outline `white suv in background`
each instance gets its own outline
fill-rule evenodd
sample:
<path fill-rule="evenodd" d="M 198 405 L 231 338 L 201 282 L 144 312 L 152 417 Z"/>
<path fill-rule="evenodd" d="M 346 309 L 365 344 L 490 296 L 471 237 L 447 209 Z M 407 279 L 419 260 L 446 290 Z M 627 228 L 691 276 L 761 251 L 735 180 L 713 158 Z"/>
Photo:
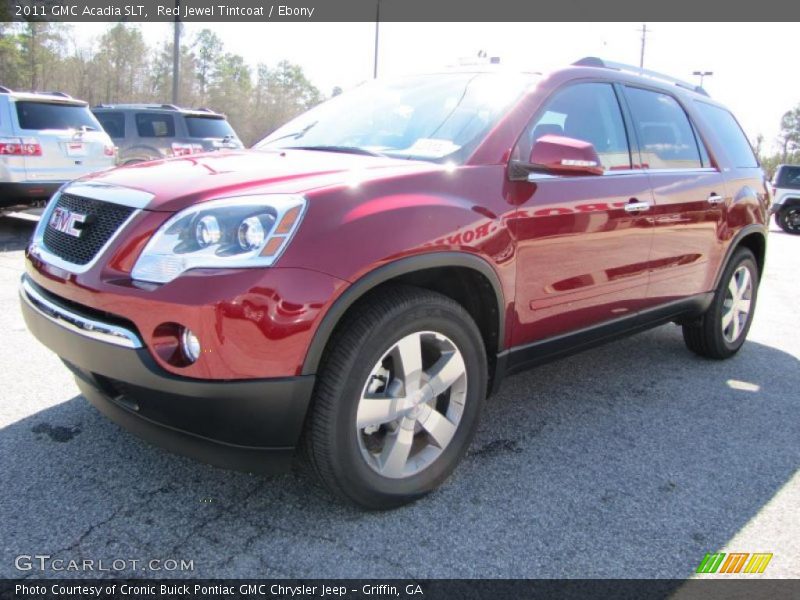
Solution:
<path fill-rule="evenodd" d="M 775 172 L 772 182 L 774 202 L 771 209 L 775 216 L 776 223 L 786 232 L 792 234 L 800 234 L 800 165 L 780 165 Z"/>
<path fill-rule="evenodd" d="M 64 183 L 92 172 L 108 169 L 116 165 L 116 150 L 111 140 L 89 109 L 86 103 L 59 92 L 41 93 L 28 93 L 14 92 L 0 85 L 0 209 L 12 206 L 30 204 L 45 200 Z"/>

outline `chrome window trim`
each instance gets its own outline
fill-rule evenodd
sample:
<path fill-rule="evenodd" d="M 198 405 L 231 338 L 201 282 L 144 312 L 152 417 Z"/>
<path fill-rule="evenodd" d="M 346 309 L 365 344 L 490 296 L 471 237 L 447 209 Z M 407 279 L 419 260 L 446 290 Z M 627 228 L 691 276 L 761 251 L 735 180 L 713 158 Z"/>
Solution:
<path fill-rule="evenodd" d="M 682 174 L 705 173 L 718 173 L 719 170 L 709 167 L 704 167 L 700 168 L 672 169 L 638 169 L 610 170 L 606 171 L 601 175 L 568 175 L 564 176 L 545 173 L 530 173 L 528 177 L 529 182 L 552 179 L 565 180 L 582 179 L 602 177 L 615 177 L 639 175 L 664 174 Z"/>
<path fill-rule="evenodd" d="M 81 336 L 115 345 L 133 349 L 143 348 L 143 344 L 138 335 L 129 329 L 88 318 L 78 314 L 50 300 L 36 290 L 24 274 L 20 283 L 19 293 L 22 299 L 31 309 L 50 321 Z"/>
<path fill-rule="evenodd" d="M 137 208 L 129 203 L 135 196 L 127 194 L 126 190 L 138 194 L 141 201 L 146 196 L 152 200 L 152 194 L 117 186 L 100 186 L 96 184 L 89 186 L 83 183 L 65 185 L 52 196 L 34 232 L 28 251 L 35 257 L 49 264 L 74 274 L 81 274 L 91 269 L 103 255 L 109 247 L 127 227 L 133 219 L 141 213 L 142 208 Z M 69 193 L 91 199 L 135 208 L 130 215 L 109 238 L 97 252 L 91 261 L 83 265 L 76 264 L 63 259 L 49 251 L 44 242 L 44 232 L 48 225 L 53 211 L 62 193 Z M 120 192 L 119 196 L 108 194 L 111 188 Z"/>

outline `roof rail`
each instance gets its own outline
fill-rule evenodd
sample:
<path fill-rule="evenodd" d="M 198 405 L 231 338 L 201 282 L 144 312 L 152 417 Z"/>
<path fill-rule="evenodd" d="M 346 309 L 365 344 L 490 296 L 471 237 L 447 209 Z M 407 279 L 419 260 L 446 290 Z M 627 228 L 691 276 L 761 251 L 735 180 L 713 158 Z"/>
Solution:
<path fill-rule="evenodd" d="M 12 93 L 12 90 L 9 88 L 5 86 L 0 85 L 0 93 L 9 94 L 7 93 Z"/>
<path fill-rule="evenodd" d="M 579 66 L 611 69 L 634 74 L 671 83 L 675 85 L 695 92 L 705 96 L 710 96 L 703 87 L 654 71 L 631 65 L 609 61 L 596 57 L 585 57 L 573 63 L 573 66 Z"/>
<path fill-rule="evenodd" d="M 154 110 L 164 110 L 179 111 L 183 109 L 171 104 L 138 103 L 99 103 L 93 108 L 120 109 Z"/>

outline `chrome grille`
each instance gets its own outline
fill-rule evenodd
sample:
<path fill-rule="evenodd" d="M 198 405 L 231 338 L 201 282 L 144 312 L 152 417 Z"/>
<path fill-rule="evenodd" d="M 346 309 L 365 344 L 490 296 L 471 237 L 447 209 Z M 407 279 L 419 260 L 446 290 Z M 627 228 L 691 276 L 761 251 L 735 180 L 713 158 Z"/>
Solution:
<path fill-rule="evenodd" d="M 46 249 L 54 255 L 72 264 L 85 265 L 94 259 L 97 254 L 125 221 L 131 216 L 135 209 L 130 207 L 64 193 L 58 199 L 55 207 L 86 216 L 85 221 L 79 225 L 80 236 L 75 236 L 58 230 L 49 223 L 44 226 L 43 242 Z"/>

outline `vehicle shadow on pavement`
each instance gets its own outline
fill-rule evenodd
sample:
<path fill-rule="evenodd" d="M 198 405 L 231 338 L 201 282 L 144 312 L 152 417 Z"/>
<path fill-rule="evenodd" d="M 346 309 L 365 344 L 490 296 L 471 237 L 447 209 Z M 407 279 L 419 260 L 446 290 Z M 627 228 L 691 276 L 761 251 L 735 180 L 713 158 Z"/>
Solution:
<path fill-rule="evenodd" d="M 554 363 L 506 380 L 500 394 L 486 403 L 481 426 L 463 463 L 442 489 L 409 507 L 386 513 L 368 513 L 336 503 L 302 470 L 271 478 L 223 471 L 155 449 L 110 423 L 79 396 L 0 429 L 0 451 L 5 458 L 0 481 L 0 520 L 5 549 L 0 566 L 1 577 L 38 576 L 357 577 L 688 577 L 706 553 L 720 548 L 764 506 L 800 466 L 800 422 L 797 418 L 800 371 L 795 356 L 749 341 L 737 357 L 725 362 L 706 361 L 687 353 L 677 327 L 662 328 Z M 15 556 L 45 554 L 68 560 L 193 560 L 193 572 L 140 570 L 104 573 L 16 571 Z"/>

